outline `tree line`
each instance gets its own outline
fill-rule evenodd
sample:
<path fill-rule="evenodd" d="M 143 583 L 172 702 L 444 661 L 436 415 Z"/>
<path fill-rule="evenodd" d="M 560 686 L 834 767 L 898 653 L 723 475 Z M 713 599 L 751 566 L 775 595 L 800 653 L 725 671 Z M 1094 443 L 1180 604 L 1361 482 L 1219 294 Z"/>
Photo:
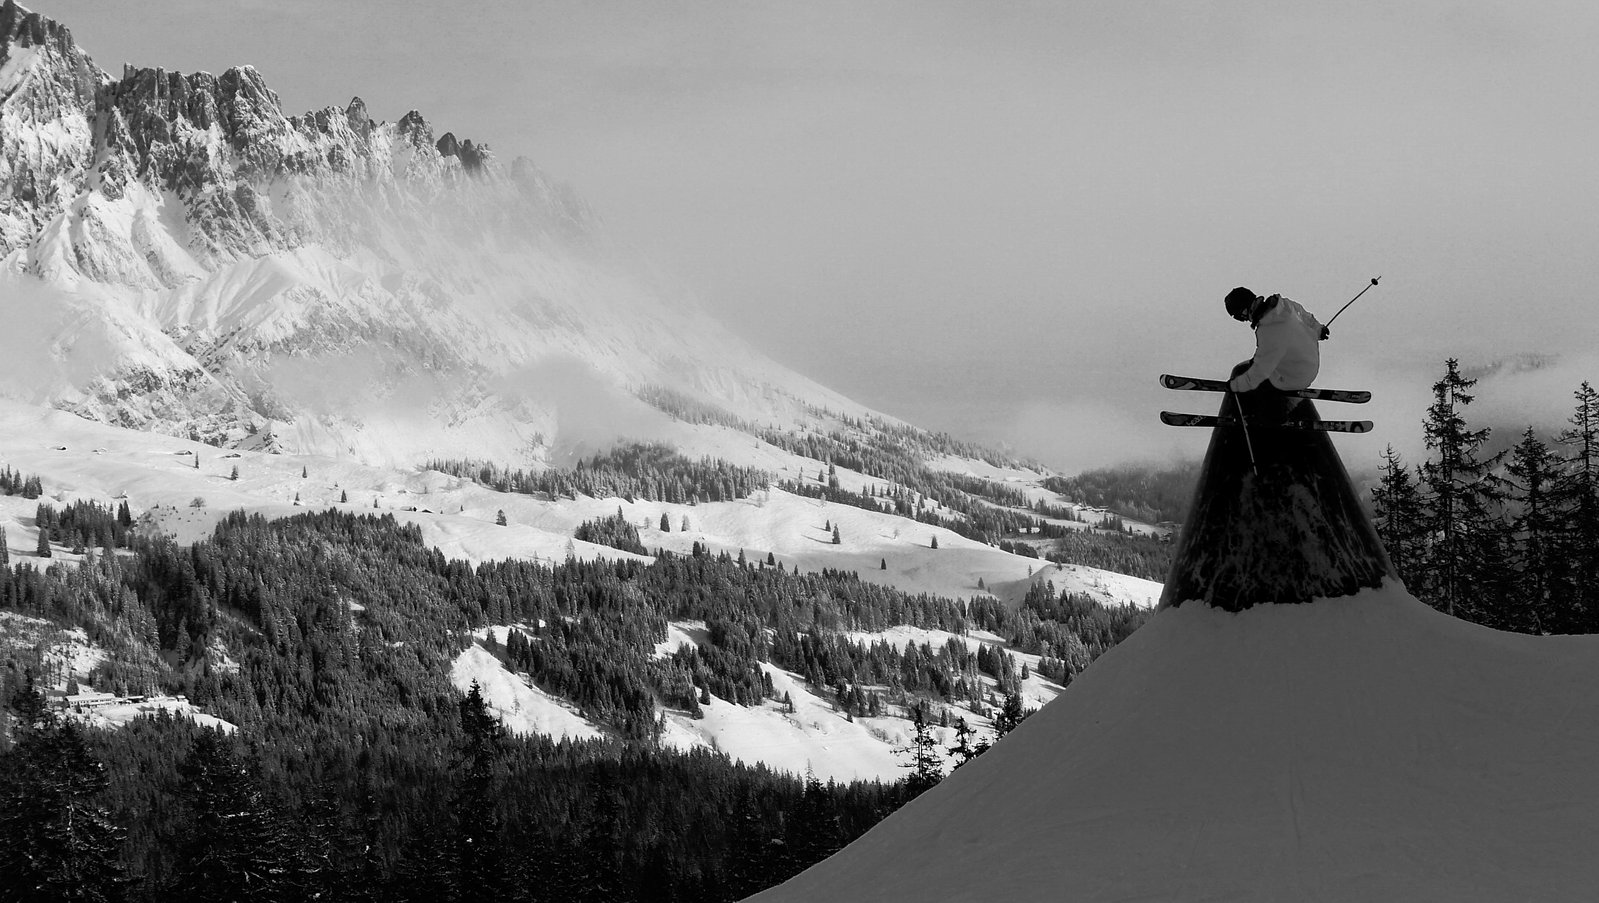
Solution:
<path fill-rule="evenodd" d="M 662 443 L 625 443 L 577 462 L 572 468 L 550 468 L 538 471 L 511 469 L 483 461 L 434 459 L 424 466 L 471 480 L 498 491 L 545 496 L 549 498 L 574 498 L 579 494 L 597 498 L 618 497 L 631 501 L 640 499 L 678 504 L 693 504 L 746 498 L 771 484 L 773 476 L 765 471 L 706 457 L 690 460 Z"/>
<path fill-rule="evenodd" d="M 1122 465 L 1088 470 L 1072 477 L 1049 477 L 1042 483 L 1047 488 L 1066 497 L 1080 500 L 1091 505 L 1113 509 L 1127 516 L 1150 523 L 1181 520 L 1186 517 L 1197 483 L 1200 465 L 1198 461 L 1192 461 L 1165 468 L 1146 465 Z"/>
<path fill-rule="evenodd" d="M 1372 490 L 1375 525 L 1400 576 L 1412 594 L 1445 612 L 1495 628 L 1527 633 L 1599 633 L 1599 394 L 1586 380 L 1574 393 L 1574 408 L 1565 428 L 1548 440 L 1529 425 L 1512 448 L 1492 455 L 1487 450 L 1491 429 L 1470 427 L 1465 417 L 1476 381 L 1462 374 L 1457 359 L 1448 359 L 1443 376 L 1433 385 L 1433 399 L 1422 426 L 1427 457 L 1412 468 L 1390 445 L 1383 454 L 1379 478 Z"/>
<path fill-rule="evenodd" d="M 27 475 L 6 466 L 0 469 L 0 493 L 10 496 L 20 496 L 26 499 L 32 499 L 39 498 L 43 493 L 42 483 L 39 477 L 35 475 Z"/>

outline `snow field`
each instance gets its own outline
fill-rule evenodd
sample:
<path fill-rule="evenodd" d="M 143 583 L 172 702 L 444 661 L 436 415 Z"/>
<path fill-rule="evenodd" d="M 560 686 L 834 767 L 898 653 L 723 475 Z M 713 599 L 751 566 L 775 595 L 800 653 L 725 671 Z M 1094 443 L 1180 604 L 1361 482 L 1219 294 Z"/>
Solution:
<path fill-rule="evenodd" d="M 14 561 L 28 561 L 37 542 L 32 513 L 39 501 L 60 505 L 80 498 L 114 506 L 125 498 L 141 523 L 184 544 L 207 538 L 222 516 L 235 509 L 277 518 L 333 506 L 354 513 L 385 513 L 420 527 L 425 541 L 450 557 L 476 562 L 512 558 L 555 564 L 568 557 L 638 557 L 570 538 L 581 522 L 622 512 L 639 529 L 644 546 L 688 554 L 696 541 L 715 552 L 744 553 L 754 566 L 771 554 L 789 570 L 844 569 L 909 592 L 961 597 L 976 595 L 979 578 L 991 592 L 1015 602 L 1033 580 L 1052 579 L 1058 588 L 1090 593 L 1108 602 L 1153 605 L 1160 586 L 1089 568 L 1063 570 L 895 516 L 769 490 L 746 500 L 696 505 L 586 498 L 553 500 L 497 492 L 436 471 L 395 470 L 324 457 L 227 450 L 176 438 L 109 427 L 63 413 L 0 399 L 0 463 L 44 479 L 47 495 L 37 500 L 0 496 L 0 517 Z M 748 710 L 714 699 L 701 720 L 669 712 L 666 742 L 681 747 L 712 746 L 746 761 L 825 778 L 896 780 L 904 771 L 892 748 L 909 742 L 908 722 L 897 718 L 847 720 L 826 701 L 813 696 L 794 677 L 773 669 L 773 682 L 791 689 L 797 711 L 789 716 L 775 702 Z M 457 662 L 451 679 L 462 689 L 475 677 L 512 730 L 581 737 L 599 732 L 562 703 L 509 674 L 482 649 L 469 661 Z M 699 445 L 682 452 L 738 460 L 737 441 L 756 451 L 750 437 L 720 428 L 703 428 Z M 781 474 L 784 466 L 813 478 L 822 465 L 764 445 L 756 463 Z M 1040 706 L 1057 692 L 1034 675 L 1023 689 L 1029 706 Z M 856 490 L 876 481 L 840 468 L 840 483 Z M 679 625 L 671 642 L 693 641 L 694 625 Z M 839 526 L 841 545 L 832 545 L 828 523 Z M 52 563 L 78 559 L 57 547 Z M 942 746 L 953 744 L 953 731 L 940 728 Z M 981 728 L 987 721 L 967 712 L 968 723 Z M 663 512 L 673 529 L 658 530 Z M 508 526 L 493 522 L 503 509 Z M 1035 669 L 1037 659 L 1018 655 Z"/>
<path fill-rule="evenodd" d="M 772 681 L 776 697 L 747 708 L 713 696 L 697 719 L 682 712 L 662 709 L 666 724 L 660 743 L 674 749 L 710 748 L 728 755 L 731 760 L 799 775 L 813 774 L 823 781 L 879 780 L 889 782 L 903 778 L 908 756 L 896 751 L 909 745 L 914 730 L 902 713 L 850 719 L 809 688 L 799 676 L 765 662 L 760 666 Z M 539 689 L 523 675 L 509 673 L 498 658 L 480 645 L 473 645 L 452 664 L 452 683 L 463 693 L 476 679 L 489 706 L 514 733 L 581 738 L 600 736 L 604 732 L 559 699 Z M 900 627 L 879 633 L 851 632 L 848 639 L 865 646 L 884 640 L 902 648 L 909 643 L 929 643 L 935 648 L 956 637 L 975 651 L 979 643 L 1004 646 L 1002 638 L 980 632 L 964 638 L 944 631 Z M 1035 671 L 1022 685 L 1026 707 L 1037 709 L 1060 693 L 1061 687 L 1036 675 L 1037 656 L 1006 650 Z M 696 646 L 706 640 L 706 625 L 698 622 L 672 622 L 668 638 L 655 646 L 659 658 L 683 645 Z M 961 716 L 982 736 L 992 737 L 991 720 L 961 705 L 948 705 L 952 721 Z M 957 741 L 954 727 L 931 727 L 946 771 L 953 763 L 946 750 Z M 497 626 L 477 632 L 480 642 L 491 633 L 502 646 L 513 627 Z M 786 693 L 795 703 L 792 713 L 780 701 Z"/>
<path fill-rule="evenodd" d="M 237 725 L 202 711 L 182 697 L 155 696 L 142 701 L 99 706 L 79 712 L 69 708 L 66 715 L 89 726 L 104 729 L 114 729 L 125 725 L 137 718 L 152 716 L 164 710 L 174 716 L 187 718 L 202 727 L 217 729 L 230 734 L 237 732 Z"/>
<path fill-rule="evenodd" d="M 481 645 L 473 644 L 452 663 L 451 684 L 464 694 L 475 680 L 478 684 L 484 700 L 511 732 L 524 735 L 537 734 L 559 739 L 592 739 L 602 735 L 602 731 L 560 700 L 544 692 L 521 677 L 506 670 L 502 662 Z"/>
<path fill-rule="evenodd" d="M 81 498 L 113 505 L 124 495 L 137 515 L 149 512 L 152 526 L 183 543 L 207 537 L 220 517 L 237 508 L 275 518 L 334 505 L 356 513 L 389 513 L 421 527 L 425 540 L 450 556 L 477 562 L 505 558 L 559 562 L 570 552 L 580 557 L 629 557 L 627 553 L 570 539 L 582 521 L 614 515 L 617 509 L 639 527 L 644 546 L 688 554 L 695 542 L 761 563 L 770 552 L 792 570 L 844 569 L 909 592 L 961 597 L 978 594 L 977 579 L 1009 601 L 1019 601 L 1040 562 L 1007 553 L 944 530 L 890 515 L 772 490 L 744 500 L 694 505 L 589 498 L 550 500 L 499 492 L 438 472 L 380 468 L 317 457 L 220 450 L 201 443 L 100 425 L 60 412 L 0 400 L 0 463 L 47 477 L 48 501 L 58 504 Z M 1109 603 L 1154 604 L 1159 586 L 1095 569 L 1073 568 L 1070 575 L 1054 577 L 1058 588 L 1088 593 Z M 1 499 L 19 531 L 8 535 L 11 550 L 31 552 L 35 538 L 30 525 L 33 503 Z M 826 523 L 838 524 L 843 542 L 834 547 Z M 658 530 L 661 513 L 669 514 L 672 532 Z M 509 526 L 493 524 L 502 509 Z M 686 515 L 692 528 L 686 534 L 679 529 Z M 235 465 L 240 479 L 228 479 Z"/>

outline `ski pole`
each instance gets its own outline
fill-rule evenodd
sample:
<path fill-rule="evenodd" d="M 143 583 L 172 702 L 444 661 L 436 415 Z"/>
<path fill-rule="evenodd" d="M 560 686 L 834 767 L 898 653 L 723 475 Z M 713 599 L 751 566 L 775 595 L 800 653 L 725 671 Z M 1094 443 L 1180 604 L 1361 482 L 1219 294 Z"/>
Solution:
<path fill-rule="evenodd" d="M 1258 477 L 1258 467 L 1247 424 L 1242 401 L 1238 393 L 1230 392 L 1238 412 L 1239 424 L 1244 436 L 1247 450 L 1250 460 L 1252 474 Z"/>
<path fill-rule="evenodd" d="M 1341 313 L 1356 301 L 1372 287 L 1378 285 L 1381 276 L 1371 278 L 1369 284 L 1362 289 L 1359 293 L 1343 305 L 1325 325 L 1329 328 L 1333 321 L 1335 321 Z"/>

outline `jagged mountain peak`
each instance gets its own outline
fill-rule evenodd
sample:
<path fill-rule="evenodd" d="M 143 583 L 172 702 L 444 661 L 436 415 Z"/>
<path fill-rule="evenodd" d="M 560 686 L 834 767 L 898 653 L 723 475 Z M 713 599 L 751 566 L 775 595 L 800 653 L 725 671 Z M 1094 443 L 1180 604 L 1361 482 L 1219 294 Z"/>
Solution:
<path fill-rule="evenodd" d="M 0 37 L 4 38 L 7 44 L 23 48 L 34 47 L 48 47 L 63 55 L 71 55 L 77 51 L 69 28 L 41 14 L 33 12 L 11 0 L 5 0 L 0 5 Z"/>
<path fill-rule="evenodd" d="M 291 116 L 259 70 L 242 65 L 214 74 L 129 64 L 117 79 L 101 71 L 58 24 L 6 3 L 0 64 L 0 271 L 66 293 L 32 305 L 45 312 L 5 341 L 53 349 L 54 361 L 10 392 L 104 421 L 228 444 L 351 455 L 392 462 L 457 455 L 536 464 L 578 421 L 590 445 L 602 410 L 612 433 L 662 419 L 639 400 L 668 390 L 755 423 L 792 423 L 817 407 L 858 415 L 866 410 L 754 352 L 680 295 L 666 296 L 626 264 L 577 194 L 520 156 L 504 167 L 486 142 L 442 132 L 415 109 L 393 122 L 375 121 L 360 98 Z"/>

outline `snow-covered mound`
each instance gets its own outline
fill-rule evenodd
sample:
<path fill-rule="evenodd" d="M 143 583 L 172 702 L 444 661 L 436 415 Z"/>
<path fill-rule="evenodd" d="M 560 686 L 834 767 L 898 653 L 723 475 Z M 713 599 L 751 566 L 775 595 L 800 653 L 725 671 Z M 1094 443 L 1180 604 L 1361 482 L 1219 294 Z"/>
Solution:
<path fill-rule="evenodd" d="M 1496 632 L 1436 613 L 1393 583 L 1346 598 L 1295 605 L 1264 605 L 1234 615 L 1202 604 L 1170 608 L 1101 659 L 1058 698 L 992 749 L 831 858 L 756 901 L 1087 900 L 1369 901 L 1578 900 L 1599 886 L 1599 861 L 1589 848 L 1599 826 L 1599 712 L 1599 637 L 1533 637 Z"/>

